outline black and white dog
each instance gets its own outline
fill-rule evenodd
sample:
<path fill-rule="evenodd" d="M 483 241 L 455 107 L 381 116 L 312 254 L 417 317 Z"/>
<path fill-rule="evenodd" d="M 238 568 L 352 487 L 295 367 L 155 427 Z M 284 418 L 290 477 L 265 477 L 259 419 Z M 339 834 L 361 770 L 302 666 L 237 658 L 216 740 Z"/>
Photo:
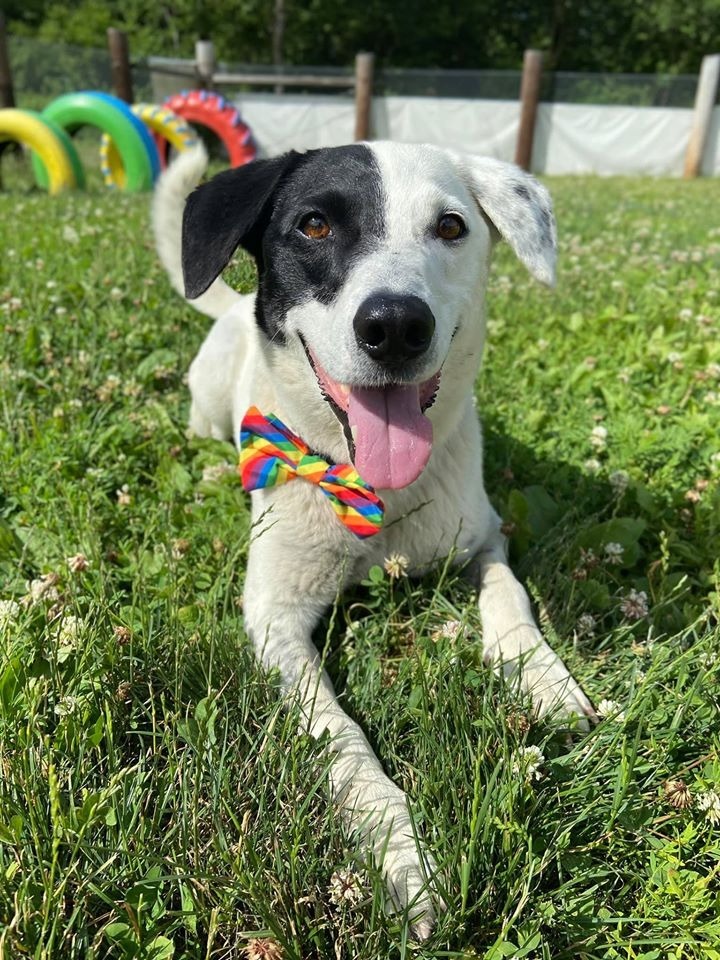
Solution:
<path fill-rule="evenodd" d="M 196 189 L 207 164 L 202 148 L 181 155 L 161 179 L 155 195 L 154 220 L 158 250 L 176 289 L 216 322 L 190 368 L 191 427 L 198 435 L 237 439 L 244 414 L 252 406 L 278 417 L 312 449 L 332 463 L 353 464 L 363 479 L 377 489 L 385 505 L 385 527 L 374 537 L 359 540 L 339 522 L 322 492 L 311 483 L 296 482 L 252 493 L 252 514 L 259 527 L 253 535 L 244 590 L 246 628 L 264 665 L 279 668 L 285 688 L 299 699 L 311 734 L 332 733 L 332 790 L 348 821 L 382 860 L 391 893 L 398 906 L 410 906 L 418 936 L 428 935 L 437 907 L 432 894 L 433 865 L 417 841 L 405 794 L 387 778 L 361 730 L 341 709 L 312 641 L 313 630 L 343 583 L 359 582 L 370 568 L 396 552 L 410 558 L 411 571 L 420 572 L 451 552 L 472 571 L 478 587 L 485 657 L 532 694 L 540 714 L 552 709 L 579 716 L 581 727 L 595 714 L 589 701 L 537 629 L 527 595 L 508 567 L 501 527 L 483 488 L 481 430 L 472 398 L 485 335 L 484 298 L 493 243 L 500 235 L 538 281 L 553 284 L 556 252 L 554 219 L 547 190 L 514 165 L 429 146 L 377 142 L 284 155 L 223 172 Z M 239 246 L 256 260 L 259 282 L 257 295 L 239 295 L 218 277 Z"/>

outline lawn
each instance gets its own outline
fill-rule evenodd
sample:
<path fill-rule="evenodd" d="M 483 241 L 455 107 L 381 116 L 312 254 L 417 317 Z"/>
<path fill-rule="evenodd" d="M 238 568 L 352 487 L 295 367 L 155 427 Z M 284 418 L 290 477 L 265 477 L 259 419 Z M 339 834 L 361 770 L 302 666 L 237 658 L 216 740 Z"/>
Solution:
<path fill-rule="evenodd" d="M 375 570 L 367 584 L 330 612 L 318 640 L 347 709 L 366 731 L 388 771 L 407 791 L 440 869 L 447 910 L 426 945 L 413 944 L 404 918 L 383 911 L 383 880 L 344 834 L 330 799 L 326 758 L 317 742 L 296 735 L 297 717 L 280 706 L 276 681 L 255 669 L 240 610 L 250 517 L 229 444 L 186 437 L 186 369 L 209 323 L 172 293 L 152 250 L 147 197 L 104 192 L 101 187 L 52 199 L 28 189 L 10 163 L 9 192 L 0 195 L 3 242 L 0 275 L 0 958 L 268 958 L 272 960 L 499 957 L 551 960 L 720 958 L 720 243 L 718 182 L 552 179 L 561 239 L 559 285 L 553 293 L 534 285 L 506 249 L 498 249 L 489 296 L 489 344 L 476 395 L 486 428 L 486 483 L 511 535 L 513 562 L 534 598 L 542 627 L 604 715 L 590 735 L 567 738 L 553 722 L 541 721 L 483 665 L 478 620 L 470 587 L 446 569 L 420 583 Z M 253 267 L 240 259 L 233 276 L 245 290 L 253 284 Z"/>

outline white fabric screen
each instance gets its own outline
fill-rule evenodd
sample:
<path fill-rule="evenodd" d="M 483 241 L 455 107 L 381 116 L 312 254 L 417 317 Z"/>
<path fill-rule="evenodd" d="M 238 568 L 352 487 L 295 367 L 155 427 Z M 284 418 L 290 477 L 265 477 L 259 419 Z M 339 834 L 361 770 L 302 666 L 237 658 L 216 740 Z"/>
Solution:
<path fill-rule="evenodd" d="M 692 121 L 691 109 L 544 103 L 539 105 L 533 153 L 533 172 L 553 175 L 572 174 L 680 176 Z M 479 101 L 448 98 L 378 97 L 372 101 L 372 136 L 406 142 L 428 142 L 507 160 L 513 160 L 519 118 L 519 103 L 512 101 Z M 237 97 L 235 101 L 245 121 L 249 124 L 264 155 L 275 155 L 291 148 L 299 150 L 352 143 L 354 127 L 354 103 L 347 97 L 256 94 Z M 702 172 L 706 175 L 720 175 L 720 107 L 715 107 L 711 132 L 704 154 Z"/>

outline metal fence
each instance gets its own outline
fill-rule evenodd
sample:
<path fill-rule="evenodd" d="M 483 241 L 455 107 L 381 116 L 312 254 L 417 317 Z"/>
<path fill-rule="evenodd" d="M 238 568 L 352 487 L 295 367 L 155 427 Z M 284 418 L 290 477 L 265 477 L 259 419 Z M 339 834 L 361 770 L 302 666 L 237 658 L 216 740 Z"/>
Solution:
<path fill-rule="evenodd" d="M 24 37 L 10 37 L 9 50 L 18 105 L 30 108 L 41 107 L 54 97 L 72 90 L 89 89 L 112 90 L 110 63 L 107 50 L 46 42 Z M 693 107 L 698 77 L 692 75 L 544 72 L 540 98 L 546 102 L 619 105 Z M 460 99 L 517 100 L 520 92 L 521 71 L 404 69 L 384 68 L 375 72 L 374 92 L 379 95 L 451 97 Z M 133 66 L 133 82 L 136 100 L 159 100 L 176 91 L 195 85 L 194 61 L 163 57 L 135 59 Z M 268 74 L 268 90 L 283 89 L 277 67 L 220 63 L 216 68 L 223 72 L 242 72 L 245 68 L 255 74 Z M 312 73 L 351 79 L 353 69 L 312 67 Z M 308 72 L 308 67 L 282 67 L 282 74 L 298 76 Z M 284 87 L 283 94 L 305 92 L 302 87 Z M 332 96 L 349 97 L 348 89 L 327 93 Z M 232 87 L 222 91 L 232 96 Z"/>

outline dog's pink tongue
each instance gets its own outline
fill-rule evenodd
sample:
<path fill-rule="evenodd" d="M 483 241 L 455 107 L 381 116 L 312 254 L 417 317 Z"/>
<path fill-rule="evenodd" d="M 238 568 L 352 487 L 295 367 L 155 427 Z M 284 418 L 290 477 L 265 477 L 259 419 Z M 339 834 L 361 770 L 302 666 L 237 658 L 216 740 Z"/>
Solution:
<path fill-rule="evenodd" d="M 347 413 L 355 444 L 354 465 L 362 478 L 376 489 L 397 489 L 407 486 L 418 477 L 426 465 L 430 456 L 432 440 L 432 423 L 421 411 L 418 385 L 388 387 L 383 389 L 351 388 Z"/>

